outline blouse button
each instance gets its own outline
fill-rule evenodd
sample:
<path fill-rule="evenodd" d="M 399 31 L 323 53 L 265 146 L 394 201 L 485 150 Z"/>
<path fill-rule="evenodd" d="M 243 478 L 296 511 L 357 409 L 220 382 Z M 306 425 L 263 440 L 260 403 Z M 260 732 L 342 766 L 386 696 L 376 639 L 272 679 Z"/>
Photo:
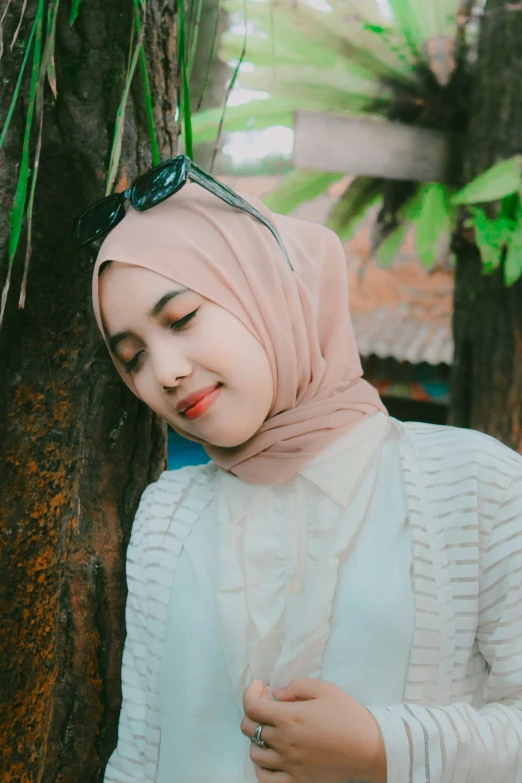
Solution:
<path fill-rule="evenodd" d="M 301 583 L 299 579 L 297 578 L 293 578 L 288 585 L 288 589 L 289 593 L 294 594 L 298 593 L 300 591 L 301 587 Z"/>

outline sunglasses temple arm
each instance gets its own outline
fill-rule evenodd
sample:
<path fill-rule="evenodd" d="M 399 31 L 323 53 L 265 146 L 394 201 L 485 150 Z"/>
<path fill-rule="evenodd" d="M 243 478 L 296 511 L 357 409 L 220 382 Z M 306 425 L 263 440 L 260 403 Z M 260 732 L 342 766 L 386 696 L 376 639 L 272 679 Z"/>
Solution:
<path fill-rule="evenodd" d="M 290 269 L 294 271 L 286 250 L 280 237 L 274 226 L 271 223 L 261 212 L 223 183 L 217 181 L 197 166 L 191 161 L 190 163 L 189 178 L 215 195 L 221 198 L 231 205 L 250 214 L 261 222 L 269 229 L 276 240 L 281 250 Z"/>

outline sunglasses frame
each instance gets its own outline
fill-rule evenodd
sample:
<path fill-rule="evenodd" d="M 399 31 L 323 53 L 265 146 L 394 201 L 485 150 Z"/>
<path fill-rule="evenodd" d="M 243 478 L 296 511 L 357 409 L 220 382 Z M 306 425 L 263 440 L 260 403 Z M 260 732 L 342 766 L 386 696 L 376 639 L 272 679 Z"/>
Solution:
<path fill-rule="evenodd" d="M 283 243 L 277 231 L 270 221 L 256 208 L 225 184 L 218 181 L 194 163 L 186 155 L 180 155 L 168 160 L 151 169 L 136 180 L 131 187 L 122 192 L 109 195 L 97 202 L 79 216 L 76 222 L 75 233 L 75 242 L 81 246 L 94 244 L 97 239 L 111 231 L 125 216 L 125 200 L 129 200 L 135 210 L 144 211 L 159 204 L 179 191 L 189 180 L 198 184 L 231 206 L 239 209 L 251 215 L 268 228 L 278 243 L 288 265 L 293 272 L 293 268 Z M 148 180 L 153 174 L 173 165 L 181 166 L 179 180 L 160 197 L 150 199 L 152 203 L 143 206 L 136 195 L 138 187 Z M 115 202 L 114 214 L 108 225 L 98 230 L 86 237 L 81 237 L 81 228 L 82 220 L 94 210 L 109 202 Z"/>

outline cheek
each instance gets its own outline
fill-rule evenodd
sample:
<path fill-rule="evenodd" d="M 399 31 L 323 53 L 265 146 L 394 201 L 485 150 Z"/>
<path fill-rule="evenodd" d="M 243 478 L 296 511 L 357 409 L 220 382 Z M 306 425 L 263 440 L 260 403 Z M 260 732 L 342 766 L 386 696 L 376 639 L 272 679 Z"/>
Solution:
<path fill-rule="evenodd" d="M 138 397 L 157 413 L 161 415 L 161 407 L 163 398 L 159 391 L 158 386 L 151 372 L 145 369 L 135 375 L 133 379 L 135 387 Z"/>
<path fill-rule="evenodd" d="M 230 351 L 229 360 L 230 367 L 234 367 L 233 378 L 241 388 L 247 390 L 250 394 L 264 403 L 269 404 L 272 400 L 274 388 L 273 380 L 269 362 L 263 348 L 248 332 L 246 337 Z"/>

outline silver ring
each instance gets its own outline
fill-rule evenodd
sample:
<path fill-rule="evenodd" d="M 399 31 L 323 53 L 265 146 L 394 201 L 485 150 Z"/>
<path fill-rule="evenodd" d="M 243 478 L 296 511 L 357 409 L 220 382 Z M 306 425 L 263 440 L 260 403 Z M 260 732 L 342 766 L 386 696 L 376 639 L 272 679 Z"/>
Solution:
<path fill-rule="evenodd" d="M 269 748 L 268 746 L 261 738 L 261 732 L 264 727 L 261 723 L 256 729 L 254 733 L 250 738 L 251 743 L 252 743 L 263 749 Z"/>

